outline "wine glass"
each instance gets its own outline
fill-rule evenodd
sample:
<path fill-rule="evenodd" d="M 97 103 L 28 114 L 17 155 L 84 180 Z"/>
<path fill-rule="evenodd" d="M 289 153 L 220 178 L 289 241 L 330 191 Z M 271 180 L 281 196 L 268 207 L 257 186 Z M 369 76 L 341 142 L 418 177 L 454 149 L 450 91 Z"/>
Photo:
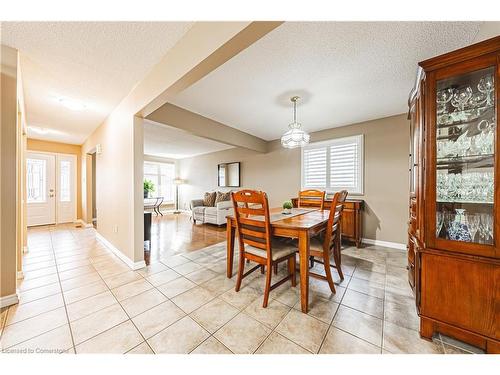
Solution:
<path fill-rule="evenodd" d="M 445 112 L 446 108 L 446 104 L 452 99 L 453 93 L 453 89 L 451 88 L 447 88 L 445 89 L 439 90 L 436 95 L 436 101 L 438 105 L 438 111 L 437 109 L 438 114 L 441 114 Z"/>
<path fill-rule="evenodd" d="M 461 110 L 459 111 L 463 111 L 465 105 L 469 100 L 472 96 L 473 91 L 471 87 L 470 86 L 466 86 L 456 90 L 455 91 L 452 98 L 451 103 L 456 109 L 456 111 Z"/>
<path fill-rule="evenodd" d="M 481 78 L 477 86 L 478 90 L 482 93 L 486 94 L 486 102 L 488 106 L 492 106 L 493 102 L 493 96 L 492 94 L 494 90 L 494 84 L 493 75 L 486 75 L 485 77 Z"/>
<path fill-rule="evenodd" d="M 480 215 L 480 233 L 482 240 L 483 243 L 489 242 L 492 237 L 493 231 L 493 220 L 492 215 L 485 213 L 481 214 Z"/>
<path fill-rule="evenodd" d="M 436 214 L 436 237 L 438 237 L 443 225 L 444 219 L 444 213 L 441 211 L 437 211 Z"/>
<path fill-rule="evenodd" d="M 469 215 L 468 216 L 468 229 L 470 234 L 471 240 L 471 242 L 474 242 L 475 237 L 480 225 L 480 218 L 478 214 L 471 214 Z"/>

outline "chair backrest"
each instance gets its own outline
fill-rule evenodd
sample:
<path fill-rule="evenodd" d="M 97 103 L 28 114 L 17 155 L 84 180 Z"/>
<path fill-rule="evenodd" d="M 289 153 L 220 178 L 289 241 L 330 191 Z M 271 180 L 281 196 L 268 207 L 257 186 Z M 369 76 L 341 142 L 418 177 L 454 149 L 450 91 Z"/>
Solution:
<path fill-rule="evenodd" d="M 348 193 L 348 191 L 346 190 L 342 190 L 338 193 L 340 194 L 339 198 L 339 202 L 342 203 L 344 203 L 347 197 Z"/>
<path fill-rule="evenodd" d="M 325 191 L 311 189 L 307 190 L 299 191 L 298 196 L 298 208 L 305 207 L 319 207 L 322 211 L 324 208 Z"/>
<path fill-rule="evenodd" d="M 244 251 L 244 244 L 249 245 L 266 251 L 269 260 L 271 257 L 271 230 L 268 200 L 265 192 L 253 190 L 240 190 L 242 191 L 232 192 L 231 194 L 234 210 L 237 231 L 239 239 L 240 251 Z"/>
<path fill-rule="evenodd" d="M 340 234 L 340 225 L 342 212 L 343 208 L 343 204 L 339 200 L 341 197 L 341 192 L 335 193 L 331 203 L 329 216 L 326 233 L 325 234 L 323 246 L 325 250 L 329 250 L 333 247 L 335 238 Z"/>

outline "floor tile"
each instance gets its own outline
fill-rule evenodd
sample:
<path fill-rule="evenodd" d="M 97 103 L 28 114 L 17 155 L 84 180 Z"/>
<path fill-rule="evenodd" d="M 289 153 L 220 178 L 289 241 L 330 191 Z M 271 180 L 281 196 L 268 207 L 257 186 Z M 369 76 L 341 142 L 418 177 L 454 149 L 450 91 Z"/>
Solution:
<path fill-rule="evenodd" d="M 262 299 L 263 302 L 263 295 L 254 289 L 249 287 L 242 287 L 238 293 L 233 289 L 229 290 L 221 295 L 220 298 L 224 299 L 227 302 L 239 309 L 243 309 L 251 303 L 257 299 Z"/>
<path fill-rule="evenodd" d="M 195 287 L 173 298 L 172 297 L 172 301 L 185 312 L 188 314 L 192 312 L 197 309 L 211 300 L 215 298 L 214 294 L 201 287 Z"/>
<path fill-rule="evenodd" d="M 239 354 L 250 354 L 254 352 L 272 331 L 245 313 L 241 313 L 233 319 L 218 331 L 213 336 L 222 343 L 234 353 Z"/>
<path fill-rule="evenodd" d="M 121 305 L 130 317 L 133 317 L 161 303 L 166 301 L 168 299 L 161 293 L 155 289 L 151 289 L 137 295 L 121 301 Z"/>
<path fill-rule="evenodd" d="M 37 288 L 58 282 L 59 282 L 59 279 L 57 274 L 51 274 L 51 275 L 39 277 L 35 279 L 27 280 L 21 280 L 18 284 L 18 289 L 21 291 L 26 291 L 32 289 Z"/>
<path fill-rule="evenodd" d="M 381 273 L 368 271 L 361 268 L 358 268 L 354 271 L 353 278 L 361 279 L 365 280 L 382 284 L 385 283 L 386 277 L 386 275 Z"/>
<path fill-rule="evenodd" d="M 382 338 L 382 320 L 342 305 L 341 305 L 338 310 L 332 324 L 338 328 L 373 344 L 380 347 Z"/>
<path fill-rule="evenodd" d="M 212 336 L 213 337 L 210 337 L 201 344 L 194 350 L 189 354 L 233 354 L 232 352 L 216 339 Z"/>
<path fill-rule="evenodd" d="M 346 332 L 343 331 L 332 326 L 329 330 L 320 351 L 321 354 L 381 354 L 381 348 L 367 342 Z"/>
<path fill-rule="evenodd" d="M 196 283 L 197 284 L 201 284 L 214 278 L 219 275 L 217 273 L 209 269 L 201 269 L 185 275 L 186 278 Z"/>
<path fill-rule="evenodd" d="M 121 286 L 111 290 L 112 292 L 119 301 L 132 297 L 153 288 L 151 284 L 144 279 L 141 279 Z"/>
<path fill-rule="evenodd" d="M 102 280 L 100 276 L 97 272 L 93 273 L 76 277 L 68 280 L 62 281 L 61 282 L 61 287 L 64 292 L 91 284 L 95 283 Z"/>
<path fill-rule="evenodd" d="M 312 354 L 310 352 L 291 341 L 274 331 L 269 336 L 264 342 L 258 349 L 255 353 L 258 354 Z"/>
<path fill-rule="evenodd" d="M 193 288 L 196 287 L 196 284 L 189 280 L 183 277 L 178 278 L 173 280 L 167 283 L 161 285 L 156 288 L 168 298 L 172 298 Z"/>
<path fill-rule="evenodd" d="M 336 312 L 340 304 L 330 301 L 316 295 L 312 295 L 309 299 L 309 309 L 307 314 L 320 320 L 327 324 L 331 323 Z M 301 311 L 301 304 L 299 300 L 294 306 L 295 310 Z"/>
<path fill-rule="evenodd" d="M 71 327 L 75 344 L 75 346 L 129 319 L 128 317 L 119 304 L 114 304 L 97 312 L 75 321 L 71 322 Z"/>
<path fill-rule="evenodd" d="M 170 269 L 167 269 L 167 270 L 152 274 L 153 275 L 147 276 L 146 275 L 146 280 L 152 284 L 152 285 L 157 286 L 164 284 L 177 278 L 181 277 L 181 275 L 174 271 Z"/>
<path fill-rule="evenodd" d="M 174 267 L 190 262 L 190 260 L 180 255 L 176 256 L 168 256 L 160 259 L 160 262 L 171 268 Z"/>
<path fill-rule="evenodd" d="M 413 330 L 398 326 L 389 322 L 384 322 L 384 327 L 383 348 L 395 354 L 400 353 L 425 354 L 434 354 L 443 353 L 441 346 L 433 342 L 421 339 L 418 332 Z"/>
<path fill-rule="evenodd" d="M 369 295 L 370 296 L 379 298 L 383 300 L 385 293 L 385 285 L 381 283 L 372 282 L 367 280 L 353 278 L 349 281 L 348 290 L 352 290 Z"/>
<path fill-rule="evenodd" d="M 235 285 L 235 278 L 229 279 L 225 275 L 220 275 L 212 279 L 201 284 L 202 287 L 218 295 L 222 294 L 231 289 L 234 289 Z"/>
<path fill-rule="evenodd" d="M 280 323 L 290 310 L 290 307 L 276 300 L 269 300 L 267 308 L 262 308 L 262 299 L 257 299 L 246 307 L 244 311 L 246 313 L 267 327 L 273 329 Z"/>
<path fill-rule="evenodd" d="M 414 304 L 409 305 L 405 305 L 386 301 L 384 307 L 384 319 L 389 322 L 404 327 L 418 331 L 420 326 L 420 320 L 417 314 L 416 308 Z"/>
<path fill-rule="evenodd" d="M 144 337 L 148 338 L 156 334 L 187 315 L 182 310 L 170 301 L 167 301 L 131 319 L 132 320 Z"/>
<path fill-rule="evenodd" d="M 86 316 L 94 313 L 102 309 L 118 303 L 113 295 L 110 291 L 107 291 L 85 299 L 80 300 L 76 302 L 66 305 L 68 316 L 70 321 L 74 321 L 82 318 Z"/>
<path fill-rule="evenodd" d="M 59 278 L 61 281 L 68 280 L 75 277 L 92 273 L 96 272 L 95 268 L 91 265 L 86 265 L 88 266 L 84 266 L 73 269 L 67 271 L 59 272 Z"/>
<path fill-rule="evenodd" d="M 328 329 L 328 325 L 322 322 L 317 319 L 296 310 L 292 309 L 276 329 L 277 332 L 292 341 L 313 353 L 317 353 Z"/>
<path fill-rule="evenodd" d="M 47 332 L 7 349 L 7 352 L 12 353 L 24 353 L 47 354 L 59 354 L 73 347 L 69 325 L 64 325 Z"/>
<path fill-rule="evenodd" d="M 190 317 L 186 316 L 162 331 L 148 340 L 149 344 L 156 354 L 160 354 L 164 353 L 169 354 L 188 354 L 209 337 L 209 333 L 205 330 L 192 319 Z"/>
<path fill-rule="evenodd" d="M 62 294 L 58 294 L 43 298 L 27 303 L 21 305 L 17 304 L 10 307 L 6 323 L 7 326 L 14 323 L 33 317 L 40 314 L 44 312 L 50 311 L 64 306 Z"/>
<path fill-rule="evenodd" d="M 143 342 L 126 353 L 127 354 L 154 354 L 154 353 L 147 343 L 148 342 Z"/>
<path fill-rule="evenodd" d="M 147 277 L 159 272 L 169 270 L 169 267 L 161 263 L 154 263 L 137 271 L 138 273 L 144 277 Z"/>
<path fill-rule="evenodd" d="M 58 309 L 47 312 L 11 325 L 4 328 L 1 339 L 3 348 L 7 348 L 14 345 L 29 339 L 68 323 L 65 310 L 64 308 L 58 308 Z"/>
<path fill-rule="evenodd" d="M 190 317 L 193 319 L 204 328 L 212 334 L 224 325 L 235 316 L 239 313 L 239 310 L 219 298 L 215 298 L 215 299 L 204 305 L 190 314 Z"/>
<path fill-rule="evenodd" d="M 483 354 L 484 352 L 483 350 L 466 343 L 444 335 L 440 335 L 440 338 L 442 342 L 446 345 L 445 348 L 446 350 L 446 346 L 451 346 L 464 351 L 477 354 Z"/>
<path fill-rule="evenodd" d="M 382 320 L 384 313 L 384 301 L 381 299 L 348 289 L 346 292 L 342 301 L 342 305 L 361 311 L 365 313 L 376 317 Z"/>
<path fill-rule="evenodd" d="M 203 266 L 193 262 L 189 262 L 173 267 L 172 269 L 178 273 L 182 275 L 186 275 L 190 273 L 198 270 L 203 269 Z"/>
<path fill-rule="evenodd" d="M 107 286 L 105 284 L 102 280 L 97 281 L 97 282 L 83 286 L 78 288 L 72 289 L 64 293 L 65 303 L 70 304 L 86 298 L 91 297 L 104 292 L 108 290 Z"/>
<path fill-rule="evenodd" d="M 125 353 L 138 345 L 144 340 L 131 321 L 128 320 L 80 344 L 75 347 L 76 353 Z"/>
<path fill-rule="evenodd" d="M 123 285 L 126 284 L 142 279 L 142 276 L 138 273 L 134 271 L 129 271 L 127 272 L 121 273 L 117 275 L 110 276 L 103 278 L 105 282 L 110 289 L 113 289 Z"/>

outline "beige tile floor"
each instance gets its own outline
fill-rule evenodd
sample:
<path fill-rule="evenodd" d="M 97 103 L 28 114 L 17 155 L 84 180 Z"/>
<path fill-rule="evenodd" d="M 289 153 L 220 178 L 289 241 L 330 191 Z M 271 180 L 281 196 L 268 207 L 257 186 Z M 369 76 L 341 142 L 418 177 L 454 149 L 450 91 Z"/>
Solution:
<path fill-rule="evenodd" d="M 239 294 L 234 291 L 234 281 L 225 277 L 225 243 L 219 243 L 198 251 L 161 258 L 143 270 L 132 271 L 97 240 L 93 229 L 83 229 L 70 226 L 53 226 L 29 230 L 29 252 L 24 256 L 25 278 L 19 284 L 20 303 L 0 311 L 1 348 L 3 352 L 52 353 L 221 353 L 296 353 L 300 354 L 323 353 L 458 353 L 481 352 L 476 349 L 449 338 L 438 336 L 431 342 L 419 338 L 418 321 L 412 296 L 406 281 L 405 256 L 403 251 L 372 246 L 359 249 L 348 247 L 343 250 L 345 280 L 336 280 L 337 293 L 332 295 L 325 281 L 311 280 L 310 312 L 306 315 L 300 312 L 299 287 L 293 288 L 287 283 L 274 290 L 267 310 L 261 307 L 264 282 L 263 276 L 258 271 L 245 280 Z M 321 265 L 315 267 L 321 272 Z"/>

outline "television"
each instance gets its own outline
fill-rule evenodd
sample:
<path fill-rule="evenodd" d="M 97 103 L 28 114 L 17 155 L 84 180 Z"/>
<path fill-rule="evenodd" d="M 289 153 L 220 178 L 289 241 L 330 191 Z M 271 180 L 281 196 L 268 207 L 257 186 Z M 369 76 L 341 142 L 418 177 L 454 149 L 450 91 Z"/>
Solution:
<path fill-rule="evenodd" d="M 218 187 L 240 187 L 240 162 L 233 162 L 231 163 L 224 163 L 218 164 Z"/>

